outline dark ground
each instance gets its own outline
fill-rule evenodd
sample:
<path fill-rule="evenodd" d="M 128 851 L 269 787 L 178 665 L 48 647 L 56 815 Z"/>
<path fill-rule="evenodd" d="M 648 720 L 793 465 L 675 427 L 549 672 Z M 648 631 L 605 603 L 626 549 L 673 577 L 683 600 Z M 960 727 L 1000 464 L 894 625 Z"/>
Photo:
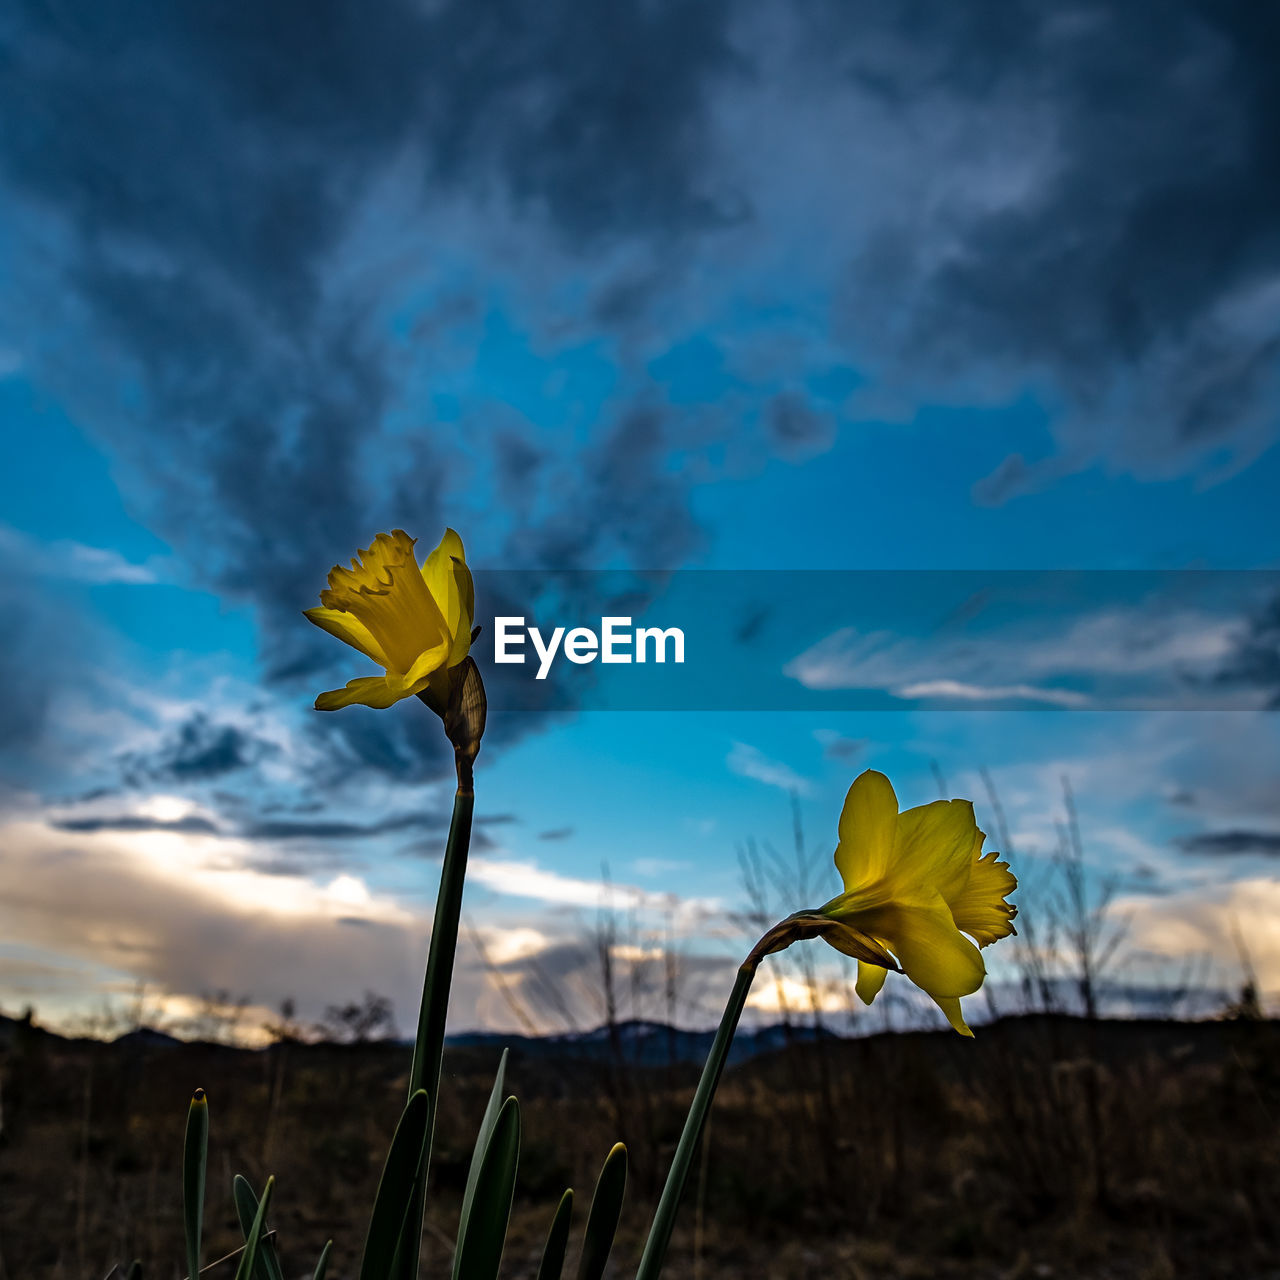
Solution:
<path fill-rule="evenodd" d="M 1154 1280 L 1170 1277 L 1280 1279 L 1280 1025 L 1272 1022 L 1098 1022 L 1039 1016 L 999 1021 L 968 1042 L 945 1031 L 796 1044 L 731 1068 L 722 1084 L 703 1161 L 695 1168 L 667 1272 L 672 1278 L 926 1277 Z M 103 1277 L 116 1261 L 141 1256 L 149 1278 L 182 1276 L 180 1156 L 188 1098 L 197 1084 L 209 1090 L 211 1115 L 206 1257 L 214 1259 L 238 1245 L 229 1191 L 234 1172 L 257 1184 L 278 1175 L 272 1219 L 288 1276 L 308 1274 L 326 1237 L 336 1240 L 330 1277 L 353 1277 L 381 1162 L 404 1096 L 410 1054 L 399 1045 L 282 1045 L 256 1052 L 216 1046 L 69 1041 L 11 1024 L 7 1049 L 0 1040 L 0 1277 Z M 524 1147 L 504 1277 L 532 1276 L 554 1204 L 564 1186 L 575 1186 L 580 1230 L 598 1165 L 616 1137 L 629 1143 L 633 1172 L 612 1274 L 623 1277 L 633 1265 L 697 1074 L 692 1066 L 643 1066 L 514 1052 L 506 1079 L 523 1106 Z M 460 1193 L 498 1054 L 486 1046 L 447 1053 L 424 1254 L 429 1274 L 445 1275 Z"/>

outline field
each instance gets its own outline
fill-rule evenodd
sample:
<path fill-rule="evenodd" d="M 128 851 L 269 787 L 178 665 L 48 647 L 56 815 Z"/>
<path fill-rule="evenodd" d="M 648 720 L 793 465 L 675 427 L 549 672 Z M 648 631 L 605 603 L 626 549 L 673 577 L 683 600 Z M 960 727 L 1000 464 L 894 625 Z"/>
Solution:
<path fill-rule="evenodd" d="M 1032 1015 L 998 1021 L 969 1042 L 939 1031 L 798 1042 L 731 1067 L 719 1093 L 707 1143 L 685 1202 L 666 1274 L 703 1280 L 755 1277 L 1088 1277 L 1092 1280 L 1280 1276 L 1280 1026 L 1268 1021 L 1118 1022 Z M 59 1038 L 11 1021 L 0 1057 L 4 1124 L 0 1136 L 0 1278 L 105 1276 L 114 1263 L 138 1255 L 152 1278 L 182 1275 L 180 1155 L 187 1100 L 196 1084 L 210 1092 L 211 1126 L 206 1258 L 217 1259 L 239 1244 L 230 1199 L 231 1176 L 278 1177 L 272 1224 L 289 1276 L 307 1273 L 326 1237 L 336 1240 L 331 1276 L 355 1276 L 363 1225 L 405 1087 L 409 1050 L 395 1044 L 280 1044 L 258 1052 L 211 1044 L 167 1044 L 138 1034 L 112 1044 Z M 697 1073 L 688 1063 L 639 1067 L 614 1057 L 514 1052 L 507 1084 L 521 1098 L 525 1140 L 505 1277 L 532 1277 L 554 1201 L 566 1184 L 577 1188 L 579 1229 L 599 1163 L 616 1137 L 629 1143 L 632 1177 L 611 1275 L 633 1266 Z M 457 1048 L 447 1052 L 424 1256 L 427 1275 L 445 1272 L 470 1150 L 497 1059 L 491 1048 Z M 231 1279 L 233 1265 L 207 1271 Z"/>

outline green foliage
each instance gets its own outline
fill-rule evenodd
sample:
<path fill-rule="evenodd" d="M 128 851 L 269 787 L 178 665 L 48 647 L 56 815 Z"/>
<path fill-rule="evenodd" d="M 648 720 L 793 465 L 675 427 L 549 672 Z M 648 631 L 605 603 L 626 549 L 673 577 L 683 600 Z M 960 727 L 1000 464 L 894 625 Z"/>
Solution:
<path fill-rule="evenodd" d="M 370 1221 L 359 1275 L 361 1280 L 384 1280 L 391 1272 L 406 1215 L 415 1197 L 421 1164 L 421 1154 L 431 1114 L 431 1102 L 425 1090 L 418 1090 L 411 1097 L 399 1121 L 385 1162 Z"/>
<path fill-rule="evenodd" d="M 246 1242 L 250 1239 L 253 1224 L 260 1208 L 259 1201 L 247 1179 L 237 1173 L 233 1180 L 233 1199 L 241 1230 Z M 272 1242 L 269 1237 L 264 1237 L 258 1250 L 258 1259 L 254 1280 L 285 1280 Z"/>
<path fill-rule="evenodd" d="M 324 1280 L 327 1270 L 330 1255 L 332 1248 L 332 1240 L 328 1240 L 323 1248 L 313 1273 L 313 1280 Z"/>
<path fill-rule="evenodd" d="M 600 1280 L 607 1264 L 620 1218 L 627 1180 L 627 1152 L 623 1143 L 618 1143 L 609 1151 L 598 1176 L 585 1232 L 583 1248 L 578 1271 L 578 1280 Z"/>
<path fill-rule="evenodd" d="M 250 1227 L 235 1275 L 235 1280 L 249 1280 L 254 1274 L 255 1266 L 259 1258 L 264 1222 L 274 1185 L 274 1179 L 269 1177 L 265 1185 L 262 1197 Z"/>
<path fill-rule="evenodd" d="M 515 1097 L 508 1097 L 502 1106 L 486 1142 L 465 1231 L 459 1237 L 454 1274 L 457 1280 L 495 1280 L 501 1260 L 513 1199 L 520 1144 L 520 1125 L 519 1106 Z"/>
<path fill-rule="evenodd" d="M 185 1137 L 183 1163 L 184 1223 L 186 1251 L 187 1276 L 193 1280 L 199 1275 L 206 1177 L 208 1135 L 208 1106 L 205 1091 L 199 1088 L 194 1092 L 189 1108 Z"/>
<path fill-rule="evenodd" d="M 462 1255 L 462 1244 L 466 1237 L 477 1186 L 480 1179 L 484 1162 L 501 1110 L 508 1051 L 504 1049 L 496 1074 L 495 1079 L 478 1134 L 470 1166 L 459 1219 L 458 1246 L 455 1251 L 453 1272 L 454 1280 L 458 1280 L 461 1273 Z"/>
<path fill-rule="evenodd" d="M 573 1198 L 573 1189 L 566 1189 L 557 1207 L 543 1252 L 536 1280 L 560 1280 L 566 1253 L 572 1214 Z"/>

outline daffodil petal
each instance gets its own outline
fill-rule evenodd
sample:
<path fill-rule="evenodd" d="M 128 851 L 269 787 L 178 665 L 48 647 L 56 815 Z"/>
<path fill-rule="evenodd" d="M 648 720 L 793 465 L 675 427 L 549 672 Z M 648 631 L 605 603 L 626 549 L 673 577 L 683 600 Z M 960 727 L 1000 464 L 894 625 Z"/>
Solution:
<path fill-rule="evenodd" d="M 900 814 L 897 821 L 895 847 L 888 874 L 893 882 L 895 898 L 908 899 L 918 896 L 922 889 L 927 895 L 937 891 L 948 903 L 958 897 L 968 881 L 972 862 L 975 837 L 978 833 L 971 802 L 964 800 L 944 800 L 912 808 Z"/>
<path fill-rule="evenodd" d="M 889 779 L 882 773 L 868 769 L 855 779 L 846 796 L 839 823 L 839 841 L 835 854 L 835 864 L 843 879 L 846 892 L 852 893 L 884 877 L 893 856 L 895 831 L 898 820 L 898 800 Z"/>
<path fill-rule="evenodd" d="M 460 536 L 449 527 L 438 545 L 426 558 L 421 569 L 422 575 L 446 622 L 452 642 L 449 657 L 449 666 L 456 665 L 467 656 L 474 613 L 474 585 L 470 569 L 466 566 L 464 549 Z"/>
<path fill-rule="evenodd" d="M 935 1002 L 942 1011 L 953 1029 L 965 1037 L 973 1038 L 973 1033 L 964 1020 L 959 997 L 949 997 L 939 998 L 935 997 Z"/>
<path fill-rule="evenodd" d="M 450 641 L 448 637 L 442 637 L 436 644 L 422 652 L 402 678 L 406 684 L 415 686 L 411 692 L 416 692 L 421 688 L 426 686 L 432 674 L 446 665 L 450 655 Z"/>
<path fill-rule="evenodd" d="M 323 630 L 357 649 L 385 668 L 389 663 L 379 644 L 364 623 L 351 614 L 342 610 L 322 607 L 315 607 L 303 611 L 305 617 Z"/>
<path fill-rule="evenodd" d="M 401 678 L 393 676 L 377 677 L 364 677 L 350 681 L 343 689 L 324 692 L 316 698 L 315 709 L 322 711 L 331 711 L 358 704 L 382 710 L 414 692 Z"/>
<path fill-rule="evenodd" d="M 858 997 L 865 1005 L 871 1005 L 882 988 L 887 977 L 887 970 L 879 966 L 870 964 L 860 960 L 858 964 L 858 973 L 855 990 Z"/>
<path fill-rule="evenodd" d="M 934 999 L 968 995 L 979 989 L 985 976 L 985 966 L 977 946 L 958 930 L 945 902 L 939 894 L 931 905 L 895 903 L 866 912 L 854 922 L 861 928 L 885 942 L 895 955 L 907 976 Z"/>
<path fill-rule="evenodd" d="M 964 889 L 950 904 L 957 928 L 972 936 L 982 948 L 1016 931 L 1012 923 L 1018 909 L 1005 901 L 1006 896 L 1017 888 L 1017 879 L 1009 870 L 1007 862 L 999 861 L 999 854 L 993 851 L 972 861 L 968 882 Z"/>

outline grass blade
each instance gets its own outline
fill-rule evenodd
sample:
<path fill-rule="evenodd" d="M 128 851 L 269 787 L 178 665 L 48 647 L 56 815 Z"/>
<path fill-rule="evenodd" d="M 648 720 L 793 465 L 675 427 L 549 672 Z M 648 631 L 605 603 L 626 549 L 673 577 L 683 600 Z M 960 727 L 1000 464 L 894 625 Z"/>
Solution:
<path fill-rule="evenodd" d="M 407 1211 L 414 1200 L 422 1153 L 431 1113 L 430 1101 L 425 1091 L 419 1089 L 411 1097 L 399 1121 L 386 1158 L 371 1216 L 359 1275 L 361 1280 L 385 1280 L 390 1274 Z"/>
<path fill-rule="evenodd" d="M 557 1207 L 543 1252 L 536 1280 L 561 1280 L 571 1222 L 573 1199 L 573 1189 L 566 1189 Z"/>
<path fill-rule="evenodd" d="M 718 1083 L 759 962 L 752 956 L 739 968 L 736 980 L 697 1088 L 655 1214 L 637 1272 L 636 1280 L 656 1280 L 661 1271 L 681 1198 L 698 1143 L 704 1129 Z"/>
<path fill-rule="evenodd" d="M 520 1146 L 520 1118 L 518 1101 L 513 1097 L 508 1097 L 500 1110 L 484 1155 L 465 1232 L 459 1237 L 454 1275 L 460 1280 L 494 1280 L 500 1266 L 513 1198 Z"/>
<path fill-rule="evenodd" d="M 267 1209 L 274 1185 L 274 1177 L 268 1177 L 257 1211 L 251 1224 L 235 1275 L 235 1280 L 249 1280 L 254 1272 L 255 1265 L 260 1256 L 260 1246 Z"/>
<path fill-rule="evenodd" d="M 424 1134 L 417 1185 L 402 1230 L 392 1270 L 378 1280 L 417 1280 L 427 1177 L 449 999 L 472 826 L 474 792 L 460 785 L 456 793 L 442 868 L 410 1076 L 410 1095 L 422 1089 L 429 1094 L 431 1111 Z"/>
<path fill-rule="evenodd" d="M 233 1199 L 242 1234 L 247 1242 L 251 1228 L 259 1207 L 259 1201 L 250 1184 L 243 1176 L 237 1174 L 233 1180 Z M 271 1238 L 264 1237 L 259 1248 L 256 1280 L 285 1280 Z"/>
<path fill-rule="evenodd" d="M 459 1247 L 455 1249 L 453 1276 L 457 1279 L 460 1253 L 460 1243 L 465 1236 L 476 1186 L 502 1104 L 505 1073 L 509 1051 L 504 1049 L 478 1133 L 470 1166 L 460 1214 L 458 1233 Z"/>
<path fill-rule="evenodd" d="M 206 1179 L 208 1135 L 208 1106 L 205 1091 L 197 1087 L 190 1103 L 184 1142 L 183 1171 L 184 1225 L 187 1271 L 187 1277 L 195 1277 L 199 1275 Z"/>
<path fill-rule="evenodd" d="M 142 1266 L 140 1261 L 135 1259 L 128 1266 L 125 1273 L 125 1280 L 142 1280 Z"/>
<path fill-rule="evenodd" d="M 327 1269 L 333 1241 L 329 1239 L 323 1248 L 314 1271 L 312 1280 L 324 1280 Z"/>
<path fill-rule="evenodd" d="M 608 1262 L 621 1212 L 627 1180 L 627 1152 L 623 1143 L 617 1143 L 609 1152 L 602 1166 L 596 1185 L 585 1231 L 583 1248 L 578 1270 L 578 1280 L 600 1280 Z"/>

